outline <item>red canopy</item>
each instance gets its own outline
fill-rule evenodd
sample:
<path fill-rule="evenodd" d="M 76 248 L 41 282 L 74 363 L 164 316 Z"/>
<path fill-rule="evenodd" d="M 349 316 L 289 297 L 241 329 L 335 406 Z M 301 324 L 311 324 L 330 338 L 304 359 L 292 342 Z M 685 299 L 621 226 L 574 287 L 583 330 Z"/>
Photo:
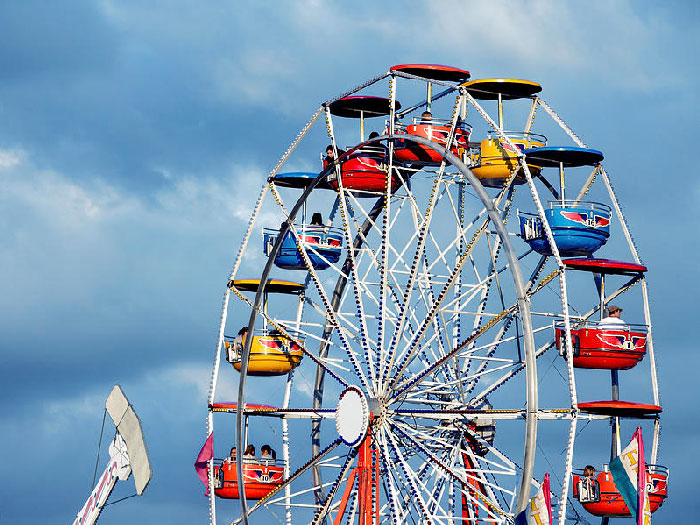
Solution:
<path fill-rule="evenodd" d="M 449 66 L 434 64 L 406 64 L 402 65 L 397 65 L 390 68 L 391 71 L 402 71 L 409 74 L 425 78 L 429 80 L 434 80 L 456 82 L 463 82 L 469 79 L 470 75 L 469 71 Z"/>
<path fill-rule="evenodd" d="M 595 273 L 627 275 L 637 275 L 647 271 L 647 267 L 643 265 L 630 262 L 626 262 L 606 259 L 588 258 L 571 258 L 562 260 L 568 269 L 588 271 Z"/>

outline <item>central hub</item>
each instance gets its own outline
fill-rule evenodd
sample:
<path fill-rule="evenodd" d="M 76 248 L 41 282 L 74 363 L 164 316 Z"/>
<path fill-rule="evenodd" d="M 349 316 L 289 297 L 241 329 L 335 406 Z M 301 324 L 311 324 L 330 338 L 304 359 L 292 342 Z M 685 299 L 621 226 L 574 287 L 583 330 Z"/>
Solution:
<path fill-rule="evenodd" d="M 378 428 L 382 426 L 386 421 L 388 413 L 388 404 L 386 398 L 369 398 L 368 401 L 369 408 L 373 418 L 373 422 L 372 423 L 374 428 Z"/>
<path fill-rule="evenodd" d="M 349 446 L 357 446 L 366 436 L 369 425 L 370 411 L 367 399 L 362 391 L 358 387 L 352 386 L 346 389 L 340 396 L 337 407 L 335 416 L 336 428 L 341 439 Z"/>

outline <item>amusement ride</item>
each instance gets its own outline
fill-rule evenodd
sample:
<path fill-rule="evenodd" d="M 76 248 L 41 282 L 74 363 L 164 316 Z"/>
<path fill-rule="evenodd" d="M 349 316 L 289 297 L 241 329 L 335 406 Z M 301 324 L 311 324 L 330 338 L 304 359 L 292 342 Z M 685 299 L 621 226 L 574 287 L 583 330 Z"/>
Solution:
<path fill-rule="evenodd" d="M 207 436 L 213 435 L 213 457 L 208 463 L 210 523 L 404 524 L 513 523 L 549 472 L 553 520 L 560 524 L 631 516 L 607 467 L 637 426 L 647 442 L 647 486 L 652 512 L 667 498 L 668 469 L 658 464 L 661 414 L 646 273 L 599 151 L 588 146 L 540 95 L 543 87 L 532 81 L 513 79 L 473 79 L 467 70 L 442 65 L 410 64 L 393 66 L 387 72 L 321 104 L 294 139 L 261 187 L 226 285 L 208 398 Z M 273 455 L 255 455 L 252 444 L 268 443 Z M 614 310 L 624 310 L 625 321 L 609 322 Z M 595 465 L 596 475 L 584 477 L 583 466 Z"/>

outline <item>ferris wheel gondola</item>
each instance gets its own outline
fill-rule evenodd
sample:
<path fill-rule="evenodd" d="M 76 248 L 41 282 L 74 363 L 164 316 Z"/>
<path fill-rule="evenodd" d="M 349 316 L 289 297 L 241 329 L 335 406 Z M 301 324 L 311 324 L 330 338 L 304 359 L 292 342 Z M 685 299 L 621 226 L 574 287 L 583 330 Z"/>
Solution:
<path fill-rule="evenodd" d="M 400 523 L 410 520 L 427 523 L 508 523 L 528 504 L 531 490 L 551 462 L 537 442 L 565 441 L 566 456 L 557 464 L 559 524 L 566 520 L 577 421 L 640 417 L 654 421 L 653 464 L 656 460 L 659 412 L 619 412 L 578 402 L 575 369 L 632 370 L 648 354 L 655 406 L 659 406 L 650 330 L 627 332 L 618 355 L 645 336 L 632 361 L 611 365 L 612 339 L 589 349 L 588 341 L 606 332 L 587 325 L 590 317 L 630 288 L 629 283 L 607 296 L 598 276 L 597 300 L 586 309 L 586 299 L 568 295 L 567 274 L 580 272 L 572 255 L 592 256 L 603 244 L 594 213 L 615 211 L 625 236 L 629 233 L 612 190 L 609 203 L 589 211 L 580 196 L 573 202 L 565 201 L 563 168 L 587 165 L 604 172 L 585 145 L 547 147 L 545 137 L 531 132 L 536 108 L 542 106 L 568 136 L 575 136 L 538 94 L 542 87 L 530 81 L 493 79 L 468 82 L 469 72 L 447 66 L 411 64 L 397 67 L 359 89 L 323 104 L 287 151 L 263 187 L 227 286 L 210 393 L 208 427 L 213 430 L 213 413 L 236 413 L 236 457 L 229 477 L 240 505 L 238 522 L 246 523 L 252 513 L 268 512 L 285 522 L 321 522 Z M 261 492 L 245 490 L 250 476 L 242 454 L 257 422 L 280 421 L 283 453 L 278 467 L 284 473 Z M 231 294 L 239 298 L 234 307 L 248 317 L 247 334 L 237 345 L 238 400 L 227 402 L 216 397 L 221 349 L 234 345 L 223 336 L 235 322 L 228 303 Z M 324 114 L 332 151 L 319 172 L 282 172 L 281 168 L 305 163 L 295 150 L 320 116 Z M 260 338 L 272 339 L 275 353 L 293 365 L 269 374 L 258 372 L 271 353 L 256 353 Z M 503 130 L 504 112 L 520 100 L 531 106 L 523 131 Z M 556 389 L 537 370 L 538 359 L 566 369 Z M 424 84 L 427 97 L 399 112 L 398 87 L 408 95 Z M 516 204 L 535 210 L 510 233 L 507 220 Z M 365 118 L 387 118 L 382 130 L 365 139 Z M 539 199 L 537 181 L 554 194 L 557 204 L 546 210 Z M 560 190 L 556 193 L 543 170 L 556 162 L 560 170 Z M 355 134 L 347 124 L 360 121 L 360 142 L 341 149 L 338 141 Z M 561 226 L 553 211 L 580 215 L 576 228 Z M 389 81 L 388 98 L 362 92 L 381 80 Z M 262 225 L 265 262 L 261 264 L 252 233 Z M 323 223 L 308 224 L 305 211 L 313 207 L 329 217 Z M 493 120 L 479 101 L 497 100 L 498 119 Z M 631 277 L 642 284 L 645 315 L 649 316 L 642 273 Z M 295 291 L 276 295 L 292 277 Z M 241 280 L 239 274 L 257 269 L 254 280 Z M 211 493 L 212 523 L 217 521 L 216 499 Z M 247 408 L 249 400 L 275 406 Z M 489 137 L 476 144 L 469 139 L 477 133 Z M 410 125 L 400 120 L 423 110 Z M 433 85 L 445 90 L 433 97 Z M 475 114 L 467 125 L 468 108 Z"/>

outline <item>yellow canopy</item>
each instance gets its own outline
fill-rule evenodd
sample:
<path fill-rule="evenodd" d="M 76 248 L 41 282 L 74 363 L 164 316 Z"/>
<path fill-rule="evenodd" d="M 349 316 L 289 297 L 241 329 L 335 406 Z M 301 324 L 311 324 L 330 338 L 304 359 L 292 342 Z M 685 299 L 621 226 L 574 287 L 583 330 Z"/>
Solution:
<path fill-rule="evenodd" d="M 532 81 L 517 79 L 477 79 L 462 84 L 473 97 L 478 100 L 497 100 L 500 93 L 502 100 L 508 100 L 522 98 L 528 98 L 542 90 L 542 86 Z"/>

